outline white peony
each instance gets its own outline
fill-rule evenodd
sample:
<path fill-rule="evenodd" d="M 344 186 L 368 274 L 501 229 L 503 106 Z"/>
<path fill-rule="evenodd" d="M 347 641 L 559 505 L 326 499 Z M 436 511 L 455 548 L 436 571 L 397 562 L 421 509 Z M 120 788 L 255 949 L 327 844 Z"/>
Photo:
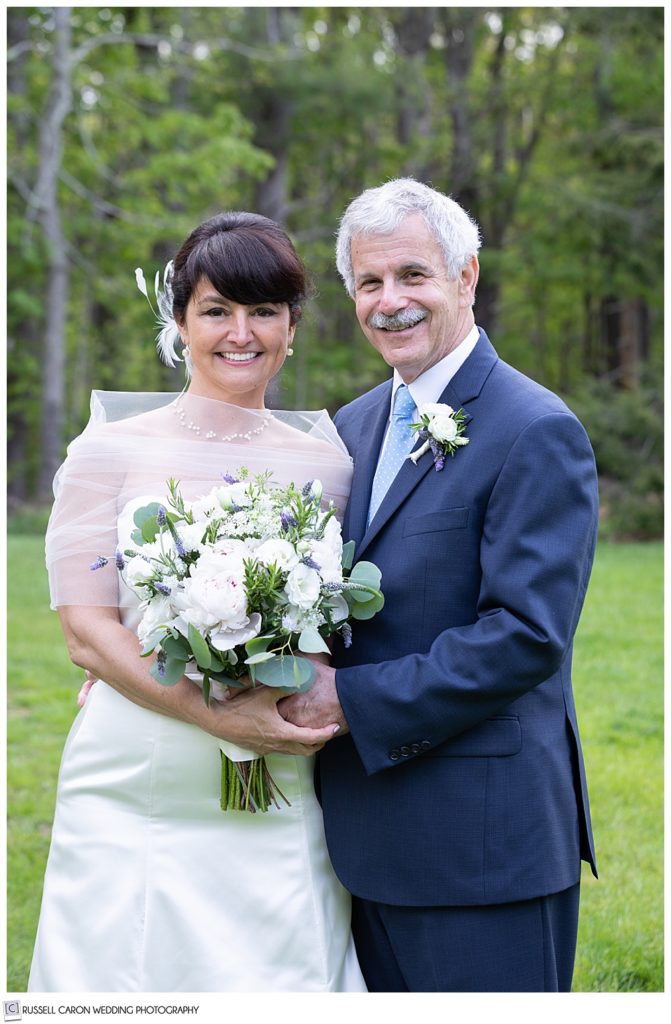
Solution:
<path fill-rule="evenodd" d="M 183 590 L 175 597 L 174 602 L 181 612 L 181 617 L 199 630 L 206 631 L 216 628 L 237 629 L 249 625 L 247 611 L 247 596 L 244 584 L 244 574 L 235 560 L 226 565 L 226 560 L 222 558 L 221 563 L 213 574 L 208 566 L 201 567 L 202 557 L 190 576 L 184 581 Z"/>
<path fill-rule="evenodd" d="M 215 542 L 214 546 L 205 548 L 201 553 L 196 566 L 191 569 L 192 576 L 196 573 L 206 573 L 214 575 L 220 572 L 237 571 L 240 575 L 244 575 L 244 561 L 254 557 L 249 547 L 244 541 L 233 538 L 220 538 Z"/>
<path fill-rule="evenodd" d="M 299 564 L 299 557 L 294 547 L 290 542 L 279 538 L 265 541 L 255 548 L 254 556 L 258 561 L 267 566 L 273 564 L 277 565 L 282 571 L 289 571 Z"/>
<path fill-rule="evenodd" d="M 297 606 L 302 609 L 309 609 L 317 602 L 320 592 L 321 580 L 317 571 L 303 564 L 298 564 L 290 573 L 286 583 L 285 590 L 289 603 Z"/>
<path fill-rule="evenodd" d="M 262 626 L 262 616 L 258 613 L 253 613 L 249 616 L 247 625 L 236 628 L 223 628 L 212 632 L 209 637 L 210 641 L 215 648 L 221 651 L 227 651 L 232 649 L 236 646 L 247 642 L 259 634 Z"/>

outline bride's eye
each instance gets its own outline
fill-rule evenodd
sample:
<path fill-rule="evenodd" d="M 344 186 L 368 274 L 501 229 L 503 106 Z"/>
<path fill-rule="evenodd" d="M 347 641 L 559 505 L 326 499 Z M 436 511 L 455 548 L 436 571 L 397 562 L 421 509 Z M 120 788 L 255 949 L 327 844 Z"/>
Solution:
<path fill-rule="evenodd" d="M 255 310 L 255 315 L 262 317 L 272 317 L 277 315 L 277 310 L 273 308 L 269 307 L 257 307 Z"/>
<path fill-rule="evenodd" d="M 220 317 L 224 315 L 226 311 L 220 307 L 214 307 L 207 310 L 205 315 L 209 317 Z"/>

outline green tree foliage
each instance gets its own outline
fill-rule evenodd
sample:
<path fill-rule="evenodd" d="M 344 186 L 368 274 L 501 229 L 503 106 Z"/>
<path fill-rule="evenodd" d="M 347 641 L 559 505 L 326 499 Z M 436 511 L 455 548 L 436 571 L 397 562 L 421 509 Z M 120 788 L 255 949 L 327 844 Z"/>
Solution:
<path fill-rule="evenodd" d="M 181 386 L 179 372 L 162 368 L 153 355 L 152 315 L 134 286 L 133 269 L 141 265 L 150 279 L 196 223 L 221 208 L 253 208 L 285 224 L 314 277 L 315 294 L 298 332 L 296 350 L 276 384 L 272 401 L 292 407 L 336 407 L 382 379 L 389 371 L 364 339 L 334 266 L 334 234 L 343 208 L 360 190 L 405 173 L 429 182 L 460 200 L 482 225 L 483 246 L 476 315 L 504 358 L 579 405 L 597 451 L 608 509 L 616 522 L 628 464 L 657 494 L 662 462 L 657 442 L 623 458 L 616 476 L 602 446 L 618 442 L 603 428 L 604 398 L 657 409 L 661 402 L 663 12 L 661 8 L 367 8 L 340 7 L 114 8 L 70 8 L 70 106 L 65 117 L 57 196 L 67 245 L 69 275 L 63 444 L 85 423 L 91 387 L 165 390 Z M 38 141 L 54 79 L 55 29 L 51 8 L 9 8 L 8 17 L 10 374 L 9 379 L 10 487 L 15 498 L 31 498 L 38 481 L 49 254 L 34 195 L 40 172 Z"/>

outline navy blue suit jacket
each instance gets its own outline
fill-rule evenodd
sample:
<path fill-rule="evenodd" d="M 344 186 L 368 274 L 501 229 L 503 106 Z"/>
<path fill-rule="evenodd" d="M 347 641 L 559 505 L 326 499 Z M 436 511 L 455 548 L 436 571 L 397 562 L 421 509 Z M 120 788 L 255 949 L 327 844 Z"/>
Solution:
<path fill-rule="evenodd" d="M 579 881 L 581 856 L 596 873 L 586 785 L 571 683 L 572 643 L 590 575 L 597 531 L 598 495 L 594 457 L 584 429 L 560 399 L 500 360 L 483 331 L 477 344 L 440 399 L 468 414 L 468 442 L 436 473 L 430 453 L 403 466 L 367 530 L 366 519 L 373 476 L 389 410 L 390 380 L 341 409 L 335 423 L 354 460 L 354 478 L 342 535 L 357 542 L 356 560 L 369 559 L 381 568 L 385 607 L 372 621 L 354 622 L 353 645 L 335 653 L 337 690 L 351 733 L 330 742 L 319 755 L 318 778 L 330 855 L 339 878 L 352 893 L 371 900 L 409 906 L 489 904 L 516 901 L 563 890 Z"/>

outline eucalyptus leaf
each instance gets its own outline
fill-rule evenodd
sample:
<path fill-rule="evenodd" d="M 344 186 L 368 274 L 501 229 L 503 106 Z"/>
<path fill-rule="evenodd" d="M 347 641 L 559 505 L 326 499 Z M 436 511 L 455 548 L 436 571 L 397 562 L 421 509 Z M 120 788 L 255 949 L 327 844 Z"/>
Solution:
<path fill-rule="evenodd" d="M 136 510 L 133 517 L 133 521 L 137 527 L 141 529 L 147 520 L 156 517 L 161 506 L 158 502 L 152 502 Z"/>
<path fill-rule="evenodd" d="M 245 687 L 245 685 L 241 680 L 232 678 L 225 673 L 225 671 L 217 671 L 208 671 L 209 677 L 224 685 L 234 688 L 241 689 Z"/>
<path fill-rule="evenodd" d="M 383 608 L 384 604 L 384 598 L 382 594 L 379 594 L 370 601 L 365 603 L 353 603 L 350 607 L 352 618 L 359 620 L 366 620 L 371 618 Z"/>
<path fill-rule="evenodd" d="M 168 657 L 165 663 L 163 672 L 159 674 L 158 663 L 154 663 L 149 673 L 161 684 L 167 686 L 173 686 L 181 679 L 184 674 L 186 666 L 186 661 Z"/>
<path fill-rule="evenodd" d="M 359 583 L 375 589 L 379 589 L 382 576 L 378 567 L 371 562 L 361 561 L 355 565 L 349 577 L 349 582 L 354 583 Z"/>
<path fill-rule="evenodd" d="M 188 625 L 188 640 L 192 650 L 195 659 L 198 665 L 202 669 L 208 669 L 211 665 L 212 656 L 206 641 L 190 622 Z"/>
<path fill-rule="evenodd" d="M 259 665 L 256 669 L 256 676 L 259 681 L 270 687 L 278 687 L 301 692 L 310 689 L 316 677 L 316 670 L 314 666 L 309 660 L 289 655 L 276 656 L 272 661 L 269 661 Z"/>
<path fill-rule="evenodd" d="M 167 656 L 172 658 L 188 660 L 191 656 L 186 640 L 182 636 L 176 637 L 171 635 L 162 640 L 161 645 Z"/>
<path fill-rule="evenodd" d="M 274 636 L 271 635 L 267 636 L 257 636 L 248 641 L 245 645 L 245 649 L 250 656 L 260 652 L 265 652 L 270 644 L 275 638 Z"/>
<path fill-rule="evenodd" d="M 307 627 L 299 634 L 298 645 L 299 649 L 306 653 L 320 653 L 318 652 L 331 653 L 324 640 L 315 627 Z"/>
<path fill-rule="evenodd" d="M 278 656 L 271 652 L 263 652 L 261 651 L 252 655 L 245 660 L 244 664 L 251 665 L 257 665 L 271 660 Z"/>
<path fill-rule="evenodd" d="M 351 540 L 344 544 L 343 543 L 342 554 L 342 568 L 348 571 L 352 567 L 356 546 L 355 540 Z"/>
<path fill-rule="evenodd" d="M 150 543 L 154 542 L 159 531 L 159 526 L 156 517 L 152 517 L 144 523 L 141 529 L 142 538 L 146 543 Z"/>
<path fill-rule="evenodd" d="M 361 603 L 365 603 L 370 601 L 377 595 L 374 593 L 369 591 L 353 590 L 346 590 L 346 598 L 350 598 L 352 602 Z"/>

